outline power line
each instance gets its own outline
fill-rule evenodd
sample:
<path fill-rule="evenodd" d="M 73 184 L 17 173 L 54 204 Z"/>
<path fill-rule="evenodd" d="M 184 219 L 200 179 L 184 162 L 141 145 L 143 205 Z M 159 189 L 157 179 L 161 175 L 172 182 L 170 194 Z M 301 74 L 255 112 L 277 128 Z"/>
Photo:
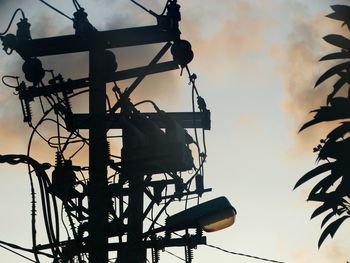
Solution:
<path fill-rule="evenodd" d="M 186 260 L 169 251 L 165 250 L 163 251 L 183 261 L 187 261 Z"/>
<path fill-rule="evenodd" d="M 32 262 L 36 263 L 37 262 L 33 260 L 15 251 L 4 246 L 0 244 L 0 247 L 13 253 Z"/>
<path fill-rule="evenodd" d="M 206 246 L 217 249 L 226 253 L 227 253 L 235 255 L 242 256 L 259 260 L 264 261 L 276 263 L 285 263 L 285 262 L 273 260 L 264 258 L 251 255 L 240 253 L 229 251 L 225 249 L 212 245 L 208 244 L 206 244 Z"/>
<path fill-rule="evenodd" d="M 51 5 L 45 1 L 43 0 L 38 0 L 43 3 L 55 11 L 67 18 L 73 21 L 73 19 L 58 9 Z"/>

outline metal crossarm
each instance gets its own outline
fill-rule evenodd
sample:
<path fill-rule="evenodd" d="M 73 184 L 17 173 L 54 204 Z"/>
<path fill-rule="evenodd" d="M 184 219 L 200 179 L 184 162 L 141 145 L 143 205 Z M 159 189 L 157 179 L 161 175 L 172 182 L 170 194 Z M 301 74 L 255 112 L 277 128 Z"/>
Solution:
<path fill-rule="evenodd" d="M 144 27 L 139 27 L 106 31 L 94 32 L 88 35 L 81 36 L 73 35 L 69 35 L 31 40 L 22 40 L 24 41 L 17 40 L 11 48 L 17 51 L 23 58 L 30 57 L 36 57 L 81 52 L 92 50 L 97 48 L 104 49 L 118 48 L 166 42 L 173 41 L 179 38 L 179 34 L 177 31 L 165 30 L 158 26 L 146 26 Z"/>
<path fill-rule="evenodd" d="M 184 128 L 202 128 L 206 130 L 210 130 L 210 110 L 202 112 L 167 112 L 166 114 L 172 119 L 180 124 Z M 90 123 L 91 118 L 89 114 L 73 114 L 72 119 L 68 122 L 72 124 L 71 125 L 70 129 L 89 129 Z M 115 113 L 107 116 L 107 127 L 114 129 L 121 129 L 122 127 L 120 122 L 121 114 Z M 157 124 L 161 129 L 166 127 L 164 119 L 157 113 L 151 112 L 146 113 L 142 113 L 150 120 Z"/>

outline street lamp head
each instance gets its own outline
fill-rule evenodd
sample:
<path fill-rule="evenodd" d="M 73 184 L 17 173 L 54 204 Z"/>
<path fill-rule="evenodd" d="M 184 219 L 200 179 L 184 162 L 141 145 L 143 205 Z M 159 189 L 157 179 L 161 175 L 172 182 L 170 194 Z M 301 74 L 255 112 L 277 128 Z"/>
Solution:
<path fill-rule="evenodd" d="M 207 232 L 212 232 L 220 230 L 228 227 L 232 225 L 235 221 L 236 213 L 237 213 L 235 209 L 229 202 L 226 197 L 220 197 L 215 199 L 211 200 L 190 208 L 171 216 L 167 218 L 165 228 L 169 231 L 174 231 L 191 228 L 200 228 Z"/>

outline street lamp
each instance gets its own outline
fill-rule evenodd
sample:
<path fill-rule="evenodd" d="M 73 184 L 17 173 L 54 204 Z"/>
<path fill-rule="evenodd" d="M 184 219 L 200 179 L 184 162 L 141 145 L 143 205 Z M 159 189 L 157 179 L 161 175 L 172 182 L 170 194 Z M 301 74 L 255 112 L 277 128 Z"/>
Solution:
<path fill-rule="evenodd" d="M 235 222 L 235 218 L 237 213 L 235 209 L 229 202 L 226 197 L 220 197 L 215 199 L 211 200 L 190 208 L 168 217 L 166 220 L 165 229 L 168 231 L 174 231 L 186 229 L 191 228 L 200 228 L 207 232 L 212 232 L 221 230 L 230 226 Z"/>

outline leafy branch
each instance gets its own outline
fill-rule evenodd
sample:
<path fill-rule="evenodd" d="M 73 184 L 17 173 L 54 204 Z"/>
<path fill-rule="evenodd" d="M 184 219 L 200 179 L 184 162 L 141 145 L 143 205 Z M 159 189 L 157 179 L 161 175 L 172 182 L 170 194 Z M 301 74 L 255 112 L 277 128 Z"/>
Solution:
<path fill-rule="evenodd" d="M 319 202 L 320 206 L 313 212 L 311 219 L 322 214 L 326 214 L 321 224 L 322 231 L 318 244 L 319 248 L 328 236 L 333 237 L 343 222 L 350 218 L 350 127 L 350 122 L 344 120 L 350 118 L 350 39 L 341 35 L 331 34 L 324 37 L 326 42 L 340 49 L 340 51 L 322 57 L 319 61 L 340 60 L 339 64 L 333 66 L 320 76 L 315 85 L 316 87 L 333 77 L 336 78 L 332 92 L 326 97 L 326 105 L 322 106 L 318 109 L 311 111 L 315 114 L 312 120 L 308 121 L 301 127 L 300 131 L 322 122 L 339 121 L 340 125 L 332 130 L 325 139 L 321 140 L 319 145 L 314 148 L 314 152 L 318 154 L 317 160 L 319 164 L 318 166 L 301 177 L 296 184 L 294 189 L 308 181 L 315 178 L 320 179 L 310 192 L 307 201 Z M 334 5 L 330 7 L 335 11 L 326 17 L 340 21 L 350 30 L 350 6 L 344 5 Z M 347 94 L 347 96 L 342 96 L 338 94 Z"/>

